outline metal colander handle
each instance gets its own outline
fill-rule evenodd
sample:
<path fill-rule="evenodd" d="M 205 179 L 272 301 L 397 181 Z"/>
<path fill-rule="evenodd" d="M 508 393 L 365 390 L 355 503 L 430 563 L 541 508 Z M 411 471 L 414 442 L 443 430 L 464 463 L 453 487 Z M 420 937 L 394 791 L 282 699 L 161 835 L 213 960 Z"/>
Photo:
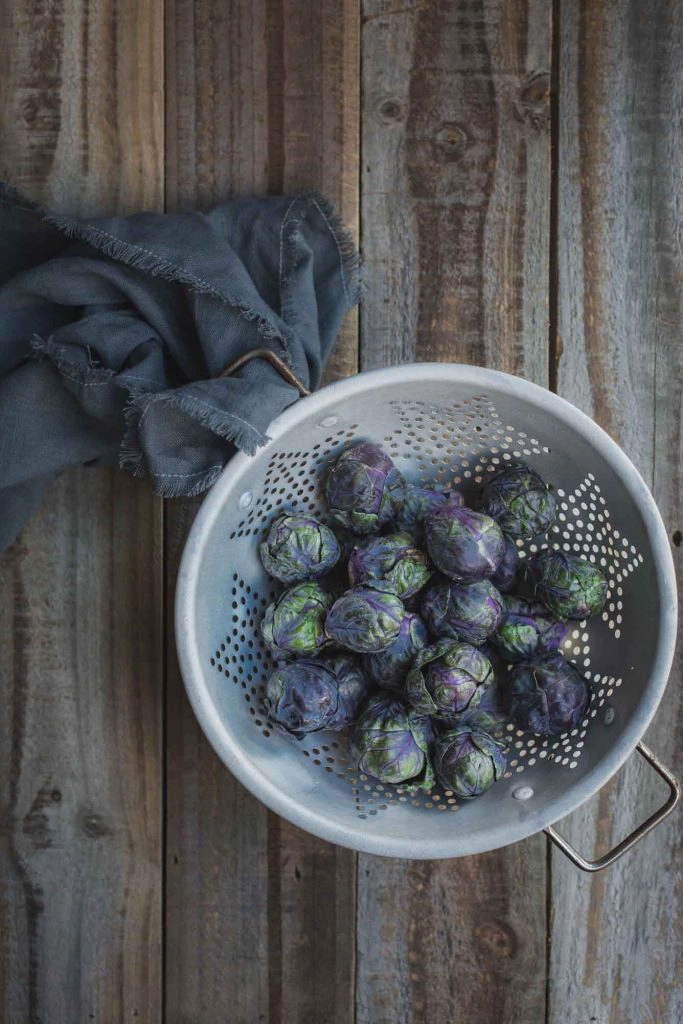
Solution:
<path fill-rule="evenodd" d="M 544 828 L 545 833 L 555 844 L 576 866 L 585 871 L 593 873 L 608 867 L 629 850 L 672 812 L 680 797 L 680 786 L 678 781 L 668 768 L 662 764 L 652 751 L 642 743 L 638 743 L 636 749 L 645 760 L 650 764 L 669 787 L 669 797 L 665 803 L 621 842 L 601 857 L 593 861 L 585 859 L 574 847 L 551 826 Z"/>
<path fill-rule="evenodd" d="M 310 395 L 310 391 L 279 356 L 270 349 L 258 348 L 244 353 L 226 366 L 218 375 L 219 378 L 228 377 L 256 358 L 263 358 L 276 369 L 287 383 L 297 388 L 303 398 Z"/>

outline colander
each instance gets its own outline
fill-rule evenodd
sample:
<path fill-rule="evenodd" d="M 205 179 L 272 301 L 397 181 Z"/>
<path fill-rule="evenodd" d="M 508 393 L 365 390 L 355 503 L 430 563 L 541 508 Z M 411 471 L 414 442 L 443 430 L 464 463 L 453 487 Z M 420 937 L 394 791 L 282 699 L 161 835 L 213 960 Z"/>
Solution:
<path fill-rule="evenodd" d="M 229 463 L 201 507 L 186 544 L 180 568 L 176 602 L 176 631 L 179 660 L 187 691 L 200 725 L 222 761 L 255 796 L 292 823 L 329 841 L 364 852 L 406 858 L 450 858 L 487 851 L 544 830 L 582 868 L 594 871 L 612 862 L 673 809 L 678 793 L 676 780 L 639 741 L 658 706 L 671 668 L 676 630 L 676 585 L 667 533 L 649 490 L 627 456 L 598 426 L 571 404 L 533 384 L 500 372 L 465 365 L 420 363 L 363 373 L 331 385 L 293 405 L 270 424 L 270 441 L 253 456 L 238 454 Z M 510 459 L 523 459 L 555 487 L 560 515 L 545 544 L 581 554 L 601 566 L 609 581 L 609 594 L 603 615 L 575 623 L 563 653 L 590 680 L 592 699 L 580 727 L 557 739 L 526 735 L 508 725 L 509 760 L 506 776 L 476 801 L 458 802 L 452 793 L 437 787 L 426 795 L 380 784 L 346 762 L 346 737 L 321 731 L 298 740 L 272 729 L 263 706 L 264 685 L 274 664 L 258 633 L 262 612 L 276 592 L 259 561 L 258 546 L 273 515 L 282 508 L 312 512 L 329 521 L 320 490 L 321 475 L 338 453 L 364 440 L 382 446 L 411 481 L 455 486 L 474 498 L 483 480 Z M 670 786 L 667 803 L 621 844 L 598 861 L 585 860 L 550 826 L 598 791 L 637 747 Z M 538 549 L 532 542 L 519 546 L 522 559 Z"/>

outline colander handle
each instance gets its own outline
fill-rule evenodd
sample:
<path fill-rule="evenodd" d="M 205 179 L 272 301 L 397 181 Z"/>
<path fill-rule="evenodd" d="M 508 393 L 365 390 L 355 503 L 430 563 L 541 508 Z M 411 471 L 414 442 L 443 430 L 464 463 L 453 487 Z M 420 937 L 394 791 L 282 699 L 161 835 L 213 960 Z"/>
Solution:
<path fill-rule="evenodd" d="M 236 372 L 252 360 L 256 358 L 261 358 L 266 360 L 276 369 L 287 383 L 297 388 L 302 396 L 308 396 L 311 392 L 279 356 L 267 348 L 258 348 L 246 352 L 225 367 L 217 376 L 221 378 L 229 376 Z"/>
<path fill-rule="evenodd" d="M 662 764 L 651 750 L 640 742 L 636 748 L 639 753 L 655 770 L 668 785 L 670 792 L 667 801 L 644 822 L 616 846 L 601 857 L 593 861 L 587 860 L 579 854 L 551 825 L 544 829 L 545 833 L 577 867 L 587 872 L 596 872 L 611 865 L 668 816 L 677 804 L 680 794 L 680 785 L 669 769 Z"/>

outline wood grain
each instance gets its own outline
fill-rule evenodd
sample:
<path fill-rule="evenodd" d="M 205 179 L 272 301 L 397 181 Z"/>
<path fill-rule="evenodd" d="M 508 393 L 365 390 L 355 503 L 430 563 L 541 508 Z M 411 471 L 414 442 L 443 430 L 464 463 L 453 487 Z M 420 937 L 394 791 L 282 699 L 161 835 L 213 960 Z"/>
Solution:
<path fill-rule="evenodd" d="M 2 72 L 3 86 L 0 106 L 3 128 L 0 174 L 61 211 L 75 213 L 119 213 L 142 209 L 158 209 L 162 203 L 163 121 L 163 49 L 159 31 L 163 21 L 163 0 L 137 4 L 133 0 L 66 2 L 62 0 L 3 0 L 0 15 L 6 58 Z"/>
<path fill-rule="evenodd" d="M 0 1017 L 9 1022 L 161 1020 L 161 505 L 144 485 L 111 471 L 69 471 L 51 488 L 42 509 L 0 562 L 0 646 L 2 802 L 0 845 Z M 0 172 L 35 197 L 62 211 L 91 212 L 162 206 L 161 4 L 107 3 L 22 3 L 6 0 L 2 6 L 3 67 L 1 73 Z"/>
<path fill-rule="evenodd" d="M 168 1024 L 268 1021 L 272 1024 L 348 1022 L 353 995 L 355 856 L 316 840 L 268 814 L 232 777 L 218 761 L 201 734 L 184 695 L 175 660 L 173 636 L 168 634 L 168 689 L 167 822 L 166 1007 Z M 170 208 L 212 204 L 229 195 L 321 189 L 335 202 L 351 230 L 358 227 L 359 17 L 353 2 L 311 5 L 299 0 L 236 2 L 172 0 L 167 5 L 168 161 L 167 194 Z M 197 504 L 169 504 L 167 512 L 169 612 L 178 557 Z M 338 376 L 357 369 L 357 320 L 348 316 L 327 376 Z"/>
<path fill-rule="evenodd" d="M 621 443 L 649 483 L 668 526 L 680 573 L 683 353 L 681 345 L 682 270 L 680 209 L 682 152 L 679 118 L 682 100 L 683 10 L 663 0 L 645 6 L 629 0 L 561 4 L 559 195 L 559 346 L 558 381 L 560 392 L 592 415 Z M 683 896 L 680 814 L 670 819 L 622 861 L 594 879 L 582 876 L 553 852 L 551 960 L 549 1022 L 565 1022 L 569 1005 L 576 1020 L 594 1020 L 599 1024 L 673 1024 L 683 1017 L 681 900 Z M 632 760 L 600 795 L 562 824 L 562 829 L 584 852 L 601 851 L 625 835 L 663 799 L 661 787 L 640 763 Z M 683 704 L 679 661 L 646 742 L 678 773 L 683 773 Z"/>
<path fill-rule="evenodd" d="M 363 90 L 362 209 L 365 294 L 361 316 L 361 352 L 363 368 L 416 359 L 472 362 L 494 366 L 545 383 L 547 379 L 547 314 L 550 181 L 549 154 L 549 100 L 550 18 L 548 4 L 533 2 L 515 5 L 493 2 L 388 4 L 365 2 L 362 41 Z M 537 837 L 515 847 L 463 861 L 414 863 L 359 857 L 357 1024 L 406 1024 L 419 1021 L 538 1022 L 544 1020 L 546 976 L 545 927 L 546 881 L 544 840 Z"/>
<path fill-rule="evenodd" d="M 534 0 L 514 6 L 497 2 L 417 3 L 398 7 L 373 0 L 364 4 L 363 53 L 363 213 L 366 292 L 362 310 L 362 362 L 364 368 L 411 360 L 450 359 L 489 365 L 546 382 L 549 209 L 549 103 L 550 17 L 547 4 Z"/>

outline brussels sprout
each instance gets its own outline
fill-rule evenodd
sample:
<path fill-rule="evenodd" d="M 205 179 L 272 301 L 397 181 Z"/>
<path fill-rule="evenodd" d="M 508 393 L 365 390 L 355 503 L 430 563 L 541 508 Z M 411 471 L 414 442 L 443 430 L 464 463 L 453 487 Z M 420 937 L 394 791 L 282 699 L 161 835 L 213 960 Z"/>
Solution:
<path fill-rule="evenodd" d="M 459 492 L 442 492 L 407 482 L 404 500 L 397 514 L 396 523 L 400 530 L 415 533 L 420 529 L 427 514 L 447 502 L 453 502 L 456 506 L 463 505 L 464 501 Z"/>
<path fill-rule="evenodd" d="M 387 454 L 374 444 L 361 444 L 344 452 L 337 460 L 328 474 L 325 484 L 327 502 L 334 518 L 357 534 L 375 533 L 395 516 L 403 500 L 406 482 Z"/>
<path fill-rule="evenodd" d="M 365 661 L 368 672 L 379 686 L 397 693 L 402 693 L 406 675 L 416 654 L 429 643 L 427 628 L 418 614 L 406 613 L 401 624 L 399 635 L 393 643 L 383 652 L 366 656 Z"/>
<path fill-rule="evenodd" d="M 319 663 L 332 673 L 336 682 L 338 698 L 336 711 L 329 718 L 325 727 L 331 730 L 341 730 L 354 723 L 357 719 L 362 705 L 368 696 L 371 688 L 371 682 L 358 658 L 346 653 L 336 652 L 321 656 Z"/>
<path fill-rule="evenodd" d="M 465 712 L 468 708 L 479 688 L 493 681 L 492 667 L 486 657 L 475 647 L 462 642 L 445 639 L 423 649 L 418 653 L 405 681 L 405 699 L 417 712 L 439 718 L 452 718 Z"/>
<path fill-rule="evenodd" d="M 557 735 L 575 728 L 579 725 L 588 706 L 589 690 L 586 680 L 559 653 L 554 652 L 517 666 L 511 671 L 508 692 L 508 706 L 512 719 L 521 730 L 547 736 Z"/>
<path fill-rule="evenodd" d="M 451 502 L 447 502 L 428 514 L 425 519 L 425 535 L 428 552 L 435 565 L 446 575 L 456 580 L 475 581 L 490 576 L 496 571 L 503 557 L 505 546 L 503 535 L 499 526 L 491 517 Z"/>
<path fill-rule="evenodd" d="M 508 668 L 495 645 L 488 640 L 476 648 L 491 662 L 492 674 L 484 685 L 479 686 L 466 711 L 455 720 L 451 722 L 451 726 L 465 724 L 496 737 L 503 733 L 505 725 L 508 719 L 505 693 Z"/>
<path fill-rule="evenodd" d="M 333 597 L 321 588 L 319 584 L 313 581 L 306 581 L 288 588 L 267 607 L 261 623 L 261 633 L 264 640 L 276 656 L 287 657 L 317 654 L 327 641 L 324 625 L 327 614 L 333 604 Z"/>
<path fill-rule="evenodd" d="M 265 701 L 267 711 L 275 723 L 288 732 L 295 734 L 311 733 L 328 727 L 328 722 L 338 709 L 338 689 L 334 673 L 318 661 L 303 659 L 292 663 L 278 666 L 267 681 Z"/>
<path fill-rule="evenodd" d="M 437 739 L 434 748 L 434 768 L 437 779 L 446 790 L 452 791 L 457 798 L 468 799 L 481 795 L 496 781 L 503 777 L 506 767 L 506 758 L 503 745 L 485 732 L 465 724 L 446 732 Z"/>
<path fill-rule="evenodd" d="M 485 483 L 480 508 L 498 522 L 502 530 L 510 537 L 530 538 L 548 530 L 556 518 L 556 499 L 537 473 L 522 463 L 510 463 Z"/>
<path fill-rule="evenodd" d="M 348 567 L 351 587 L 367 582 L 378 580 L 384 580 L 392 585 L 396 593 L 402 598 L 410 597 L 423 587 L 433 574 L 425 554 L 415 547 L 413 539 L 408 533 L 400 532 L 371 538 L 355 548 L 350 557 Z"/>
<path fill-rule="evenodd" d="M 272 520 L 266 539 L 260 544 L 260 555 L 263 566 L 270 575 L 286 583 L 296 582 L 321 576 L 334 566 L 340 557 L 340 547 L 332 531 L 313 517 L 308 515 L 283 512 Z"/>
<path fill-rule="evenodd" d="M 370 698 L 363 710 L 352 735 L 349 750 L 351 762 L 359 771 L 384 783 L 397 784 L 408 784 L 410 788 L 432 789 L 434 779 L 429 749 L 433 739 L 433 730 L 430 719 L 418 715 L 393 696 L 386 695 Z"/>
<path fill-rule="evenodd" d="M 601 611 L 607 598 L 608 584 L 600 569 L 588 561 L 576 555 L 557 550 L 548 549 L 540 552 L 528 559 L 525 566 L 525 575 L 532 585 L 534 597 L 547 607 L 554 616 L 560 619 L 583 619 Z"/>
<path fill-rule="evenodd" d="M 405 609 L 400 599 L 390 585 L 384 582 L 374 582 L 360 586 L 348 591 L 335 601 L 328 613 L 325 622 L 325 630 L 329 638 L 340 646 L 362 653 L 377 653 L 385 650 L 397 639 L 405 614 Z"/>
<path fill-rule="evenodd" d="M 507 593 L 514 589 L 517 575 L 520 565 L 520 560 L 517 545 L 508 537 L 504 537 L 505 546 L 502 559 L 497 568 L 490 578 L 495 587 L 502 593 Z"/>
<path fill-rule="evenodd" d="M 556 622 L 550 619 L 545 609 L 529 603 L 523 599 L 515 596 L 505 596 L 503 600 L 503 615 L 497 630 L 492 636 L 492 640 L 507 660 L 512 662 L 531 659 L 535 654 L 542 654 L 559 648 L 567 637 L 570 628 L 567 622 Z"/>
<path fill-rule="evenodd" d="M 425 591 L 421 603 L 422 615 L 433 637 L 458 639 L 479 646 L 497 629 L 502 614 L 503 598 L 488 579 L 470 583 L 459 583 L 442 579 L 430 584 Z"/>
<path fill-rule="evenodd" d="M 334 653 L 314 659 L 302 659 L 293 663 L 279 666 L 267 682 L 265 702 L 270 716 L 277 724 L 290 733 L 301 734 L 324 729 L 336 731 L 346 728 L 356 720 L 361 706 L 369 694 L 370 682 L 358 660 L 349 654 Z"/>

